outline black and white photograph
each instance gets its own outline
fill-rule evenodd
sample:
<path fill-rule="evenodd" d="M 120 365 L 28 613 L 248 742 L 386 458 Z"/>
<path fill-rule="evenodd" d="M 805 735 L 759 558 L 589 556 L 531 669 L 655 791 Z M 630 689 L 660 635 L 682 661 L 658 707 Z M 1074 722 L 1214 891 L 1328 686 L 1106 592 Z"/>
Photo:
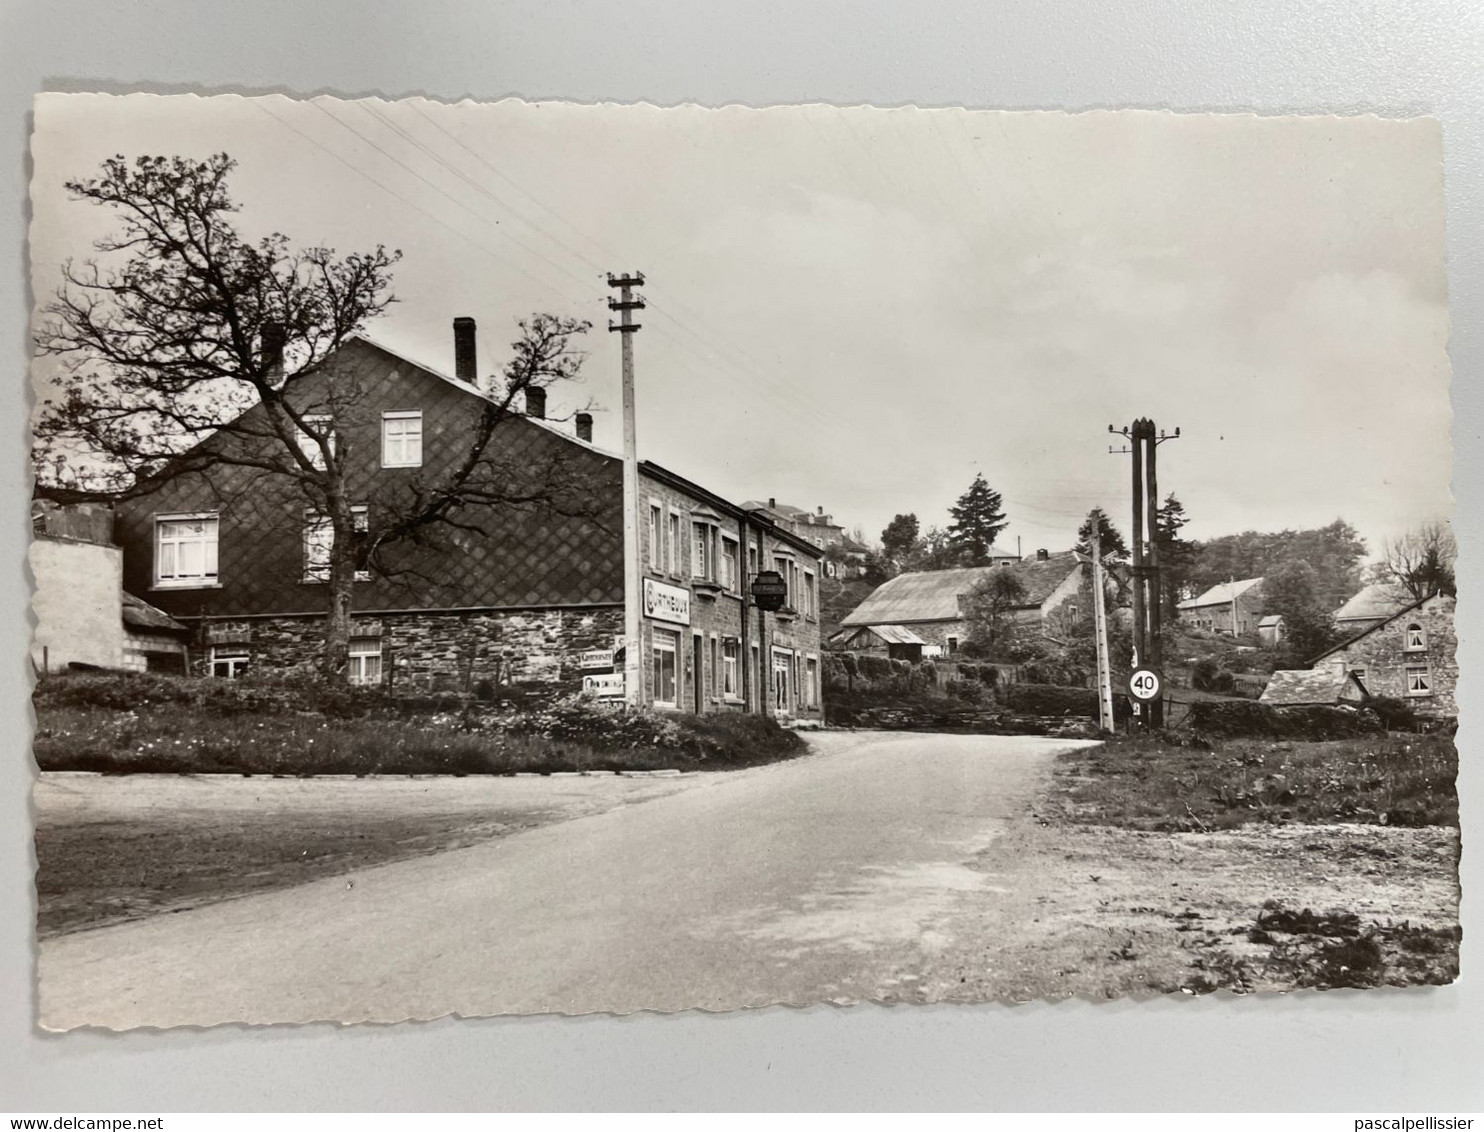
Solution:
<path fill-rule="evenodd" d="M 767 107 L 132 93 L 38 95 L 30 149 L 32 675 L 38 1024 L 47 1031 L 683 1011 L 826 1004 L 991 1004 L 1440 986 L 1459 978 L 1458 668 L 1442 130 L 1433 118 L 797 105 Z"/>

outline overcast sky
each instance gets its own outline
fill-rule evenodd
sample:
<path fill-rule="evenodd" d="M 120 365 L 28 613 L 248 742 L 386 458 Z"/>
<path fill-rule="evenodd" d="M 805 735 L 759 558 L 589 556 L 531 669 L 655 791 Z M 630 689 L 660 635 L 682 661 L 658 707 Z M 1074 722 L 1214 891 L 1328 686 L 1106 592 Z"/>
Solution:
<path fill-rule="evenodd" d="M 1146 415 L 1183 438 L 1160 448 L 1160 487 L 1183 500 L 1195 537 L 1351 520 L 1371 542 L 1451 511 L 1440 132 L 1434 122 L 1102 112 L 1077 115 L 813 106 L 770 110 L 315 100 L 224 97 L 47 95 L 37 101 L 31 242 L 36 294 L 54 291 L 60 261 L 87 256 L 108 215 L 65 197 L 63 181 L 92 175 L 107 155 L 231 153 L 242 229 L 350 251 L 380 243 L 402 250 L 392 312 L 369 328 L 380 341 L 451 371 L 453 317 L 478 319 L 481 373 L 501 367 L 518 317 L 543 309 L 592 319 L 585 387 L 564 399 L 597 401 L 596 442 L 619 447 L 619 335 L 608 333 L 603 273 L 642 270 L 650 280 L 636 344 L 640 454 L 736 500 L 765 497 L 828 511 L 872 540 L 897 511 L 936 525 L 978 471 L 1006 498 L 1008 546 L 1066 548 L 1088 507 L 1100 505 L 1128 530 L 1128 457 L 1109 455 L 1107 425 Z"/>

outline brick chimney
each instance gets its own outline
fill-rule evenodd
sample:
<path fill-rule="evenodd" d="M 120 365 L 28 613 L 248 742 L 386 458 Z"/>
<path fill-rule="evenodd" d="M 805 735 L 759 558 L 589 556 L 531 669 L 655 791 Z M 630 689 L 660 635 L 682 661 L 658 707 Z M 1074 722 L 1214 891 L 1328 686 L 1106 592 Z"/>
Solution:
<path fill-rule="evenodd" d="M 1045 561 L 1049 560 L 1049 551 L 1044 548 L 1039 548 L 1036 553 L 1036 557 L 1037 561 Z"/>
<path fill-rule="evenodd" d="M 284 358 L 286 334 L 283 324 L 275 319 L 262 323 L 260 330 L 260 339 L 263 361 L 267 372 L 270 385 L 277 385 L 282 381 L 284 374 Z"/>
<path fill-rule="evenodd" d="M 528 386 L 525 390 L 525 398 L 526 416 L 537 419 L 544 419 L 546 414 L 546 389 L 536 386 Z"/>
<path fill-rule="evenodd" d="M 776 497 L 769 497 L 768 505 L 770 509 L 776 509 L 777 505 Z"/>
<path fill-rule="evenodd" d="M 460 316 L 453 320 L 455 364 L 455 375 L 458 380 L 470 385 L 477 385 L 476 321 L 472 317 Z"/>
<path fill-rule="evenodd" d="M 592 438 L 593 418 L 591 414 L 586 412 L 578 412 L 575 417 L 576 436 L 580 440 L 591 442 Z"/>

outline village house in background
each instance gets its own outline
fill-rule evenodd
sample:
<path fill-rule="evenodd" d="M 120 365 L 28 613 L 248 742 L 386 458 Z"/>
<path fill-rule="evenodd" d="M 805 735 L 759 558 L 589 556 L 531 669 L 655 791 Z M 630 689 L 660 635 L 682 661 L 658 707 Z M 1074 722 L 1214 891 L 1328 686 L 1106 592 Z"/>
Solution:
<path fill-rule="evenodd" d="M 825 552 L 827 576 L 838 576 L 842 566 L 847 576 L 853 576 L 863 571 L 870 548 L 852 536 L 821 506 L 814 511 L 779 502 L 774 496 L 765 501 L 749 500 L 742 504 L 743 508 L 762 517 L 776 526 L 806 540 Z"/>
<path fill-rule="evenodd" d="M 357 573 L 348 676 L 352 683 L 471 691 L 516 682 L 546 683 L 621 698 L 624 612 L 621 458 L 592 444 L 590 415 L 578 412 L 571 432 L 546 418 L 544 389 L 528 389 L 525 416 L 513 415 L 500 426 L 497 444 L 533 464 L 562 461 L 589 484 L 592 512 L 569 516 L 533 509 L 473 517 L 412 550 L 392 576 Z M 804 719 L 821 716 L 819 590 L 823 559 L 818 545 L 657 465 L 641 461 L 639 502 L 642 566 L 641 703 L 688 712 L 747 711 Z M 310 671 L 320 659 L 330 532 L 292 487 L 259 478 L 242 467 L 220 466 L 165 482 L 156 492 L 118 504 L 115 525 L 126 589 L 144 595 L 189 632 L 191 670 L 231 678 L 251 668 Z M 455 319 L 455 374 L 404 358 L 361 334 L 342 350 L 336 364 L 353 367 L 365 392 L 353 420 L 335 422 L 337 441 L 355 456 L 348 480 L 368 524 L 378 491 L 403 485 L 462 451 L 458 435 L 469 399 L 487 396 L 477 385 L 473 319 Z M 762 570 L 777 570 L 789 586 L 783 609 L 762 615 L 748 597 L 748 580 Z"/>
<path fill-rule="evenodd" d="M 1439 594 L 1411 605 L 1335 646 L 1312 662 L 1312 670 L 1353 675 L 1371 696 L 1404 699 L 1420 716 L 1457 717 L 1456 689 L 1458 673 L 1454 597 Z"/>
<path fill-rule="evenodd" d="M 1177 608 L 1180 619 L 1188 626 L 1217 633 L 1241 636 L 1256 630 L 1263 615 L 1262 577 L 1217 584 L 1195 598 L 1179 602 Z"/>
<path fill-rule="evenodd" d="M 123 552 L 113 541 L 113 512 L 106 505 L 86 504 L 63 507 L 38 499 L 32 506 L 32 540 L 28 558 L 35 581 L 32 604 L 37 621 L 31 647 L 34 670 L 43 674 L 77 667 L 185 673 L 190 629 L 123 588 Z"/>
<path fill-rule="evenodd" d="M 1017 623 L 1040 625 L 1053 610 L 1076 595 L 1091 566 L 1074 551 L 1054 553 L 1039 549 L 1034 557 L 1022 560 L 1016 556 L 992 555 L 992 561 L 1002 564 L 900 574 L 884 583 L 842 621 L 842 631 L 835 636 L 836 647 L 846 648 L 847 632 L 854 629 L 907 629 L 924 644 L 923 656 L 953 655 L 970 633 L 964 605 L 980 582 L 997 573 L 1009 573 L 1023 585 L 1023 596 L 1012 612 Z"/>
<path fill-rule="evenodd" d="M 1348 635 L 1354 634 L 1378 625 L 1415 603 L 1416 597 L 1399 584 L 1391 582 L 1368 584 L 1338 608 L 1331 617 L 1337 630 Z"/>

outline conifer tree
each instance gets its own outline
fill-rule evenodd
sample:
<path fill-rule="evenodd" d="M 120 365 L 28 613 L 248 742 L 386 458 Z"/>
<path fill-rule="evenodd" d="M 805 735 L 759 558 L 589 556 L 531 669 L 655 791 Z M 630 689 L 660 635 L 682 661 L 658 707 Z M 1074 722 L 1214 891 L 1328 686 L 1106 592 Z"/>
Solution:
<path fill-rule="evenodd" d="M 948 529 L 948 544 L 961 565 L 977 566 L 988 564 L 996 537 L 1008 525 L 1002 508 L 1003 502 L 1001 495 L 990 487 L 980 473 L 950 511 L 953 520 Z"/>

